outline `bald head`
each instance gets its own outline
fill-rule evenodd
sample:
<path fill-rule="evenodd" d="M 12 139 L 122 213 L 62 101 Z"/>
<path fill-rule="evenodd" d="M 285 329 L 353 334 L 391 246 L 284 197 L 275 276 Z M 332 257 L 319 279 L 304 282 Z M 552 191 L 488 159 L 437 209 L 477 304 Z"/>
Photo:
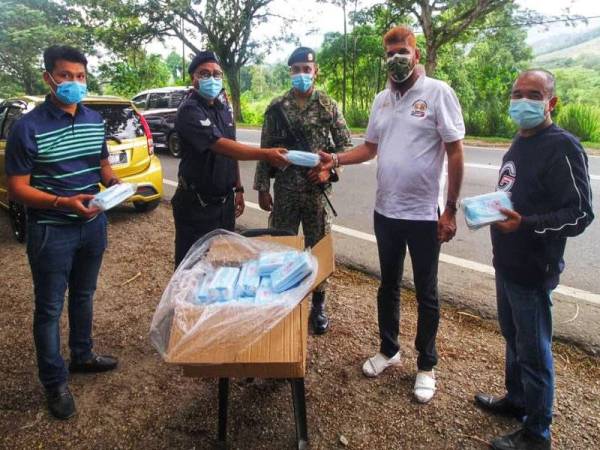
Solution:
<path fill-rule="evenodd" d="M 543 69 L 530 69 L 520 73 L 512 88 L 512 98 L 521 98 L 524 97 L 535 100 L 550 99 L 555 97 L 555 76 L 550 72 Z M 527 91 L 532 97 L 523 94 Z M 519 96 L 515 97 L 515 92 Z"/>

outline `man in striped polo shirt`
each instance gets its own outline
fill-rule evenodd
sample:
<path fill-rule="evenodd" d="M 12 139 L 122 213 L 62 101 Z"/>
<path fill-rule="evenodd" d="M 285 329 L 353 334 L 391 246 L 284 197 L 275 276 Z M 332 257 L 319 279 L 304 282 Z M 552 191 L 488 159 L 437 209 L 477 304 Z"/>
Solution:
<path fill-rule="evenodd" d="M 66 419 L 75 414 L 74 400 L 67 386 L 68 372 L 60 352 L 60 337 L 59 322 L 66 290 L 68 286 L 69 344 L 71 354 L 69 372 L 97 372 L 111 370 L 118 365 L 114 357 L 96 355 L 92 350 L 92 302 L 103 254 L 107 244 L 107 220 L 103 212 L 86 205 L 99 190 L 99 183 L 108 186 L 119 182 L 109 165 L 103 117 L 80 103 L 86 93 L 86 76 L 87 60 L 81 52 L 69 46 L 52 46 L 44 52 L 45 71 L 43 77 L 51 92 L 43 103 L 17 121 L 12 128 L 7 144 L 5 165 L 10 197 L 28 207 L 27 250 L 34 285 L 35 303 L 33 328 L 40 382 L 45 386 L 49 410 L 55 418 Z"/>

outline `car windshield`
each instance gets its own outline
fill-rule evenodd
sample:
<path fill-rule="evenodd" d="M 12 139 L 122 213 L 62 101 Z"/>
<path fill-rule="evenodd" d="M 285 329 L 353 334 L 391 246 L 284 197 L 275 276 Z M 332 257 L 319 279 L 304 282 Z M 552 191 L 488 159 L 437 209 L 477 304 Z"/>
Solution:
<path fill-rule="evenodd" d="M 102 104 L 88 103 L 86 106 L 99 112 L 105 120 L 107 139 L 114 139 L 119 140 L 132 139 L 145 135 L 138 116 L 130 106 L 125 104 Z"/>

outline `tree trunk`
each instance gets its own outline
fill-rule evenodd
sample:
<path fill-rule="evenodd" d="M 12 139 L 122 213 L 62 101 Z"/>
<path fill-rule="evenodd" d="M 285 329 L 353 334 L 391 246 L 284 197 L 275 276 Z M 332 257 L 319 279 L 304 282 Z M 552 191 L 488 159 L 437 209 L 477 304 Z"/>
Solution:
<path fill-rule="evenodd" d="M 428 43 L 427 46 L 427 52 L 425 66 L 426 74 L 429 76 L 433 76 L 435 72 L 437 65 L 437 58 L 438 48 L 435 46 Z"/>
<path fill-rule="evenodd" d="M 227 78 L 230 90 L 229 94 L 231 99 L 234 114 L 234 118 L 236 122 L 243 122 L 243 118 L 241 108 L 241 103 L 240 101 L 241 93 L 239 77 L 240 67 L 228 67 L 222 66 Z"/>

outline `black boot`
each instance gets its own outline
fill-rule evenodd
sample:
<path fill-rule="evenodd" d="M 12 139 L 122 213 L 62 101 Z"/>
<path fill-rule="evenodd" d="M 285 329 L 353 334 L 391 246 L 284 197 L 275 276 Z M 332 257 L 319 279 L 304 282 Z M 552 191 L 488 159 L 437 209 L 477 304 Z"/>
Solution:
<path fill-rule="evenodd" d="M 56 419 L 65 420 L 75 415 L 75 405 L 73 397 L 66 383 L 52 388 L 46 389 L 46 397 L 49 411 Z"/>
<path fill-rule="evenodd" d="M 491 443 L 492 448 L 495 450 L 551 450 L 551 440 L 545 440 L 530 433 L 524 429 L 520 429 L 515 432 L 495 439 Z"/>
<path fill-rule="evenodd" d="M 320 335 L 326 333 L 329 327 L 329 320 L 326 314 L 325 309 L 325 292 L 314 292 L 312 299 L 312 306 L 310 315 L 309 319 L 314 335 Z"/>

